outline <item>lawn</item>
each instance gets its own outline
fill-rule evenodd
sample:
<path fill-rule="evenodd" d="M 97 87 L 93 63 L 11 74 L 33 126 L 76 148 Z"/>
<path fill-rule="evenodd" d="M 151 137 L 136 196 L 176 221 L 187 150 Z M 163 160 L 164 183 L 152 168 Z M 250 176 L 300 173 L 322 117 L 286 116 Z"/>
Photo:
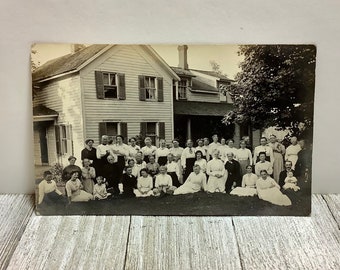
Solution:
<path fill-rule="evenodd" d="M 172 215 L 181 216 L 179 215 L 192 216 L 208 215 L 221 216 L 239 215 L 252 216 L 260 215 L 267 216 L 306 216 L 310 215 L 311 207 L 311 189 L 310 182 L 306 183 L 302 180 L 299 184 L 301 190 L 297 192 L 291 191 L 284 192 L 292 201 L 292 206 L 277 206 L 259 199 L 258 197 L 240 197 L 222 193 L 209 194 L 202 192 L 191 194 L 173 196 L 138 198 L 123 198 L 121 197 L 103 201 L 93 201 L 78 203 L 72 203 L 69 207 L 59 206 L 47 207 L 39 210 L 38 214 L 45 215 L 152 215 Z"/>

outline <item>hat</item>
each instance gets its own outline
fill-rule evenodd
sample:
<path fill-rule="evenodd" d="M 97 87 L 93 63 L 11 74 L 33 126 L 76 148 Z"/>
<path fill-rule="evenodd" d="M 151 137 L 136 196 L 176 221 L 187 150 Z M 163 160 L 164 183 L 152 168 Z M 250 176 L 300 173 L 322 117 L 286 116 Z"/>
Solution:
<path fill-rule="evenodd" d="M 92 139 L 89 139 L 85 140 L 85 142 L 86 146 L 91 140 L 93 144 L 94 142 L 94 140 Z"/>
<path fill-rule="evenodd" d="M 77 158 L 71 155 L 68 159 L 69 162 L 71 159 L 75 159 L 76 161 Z"/>

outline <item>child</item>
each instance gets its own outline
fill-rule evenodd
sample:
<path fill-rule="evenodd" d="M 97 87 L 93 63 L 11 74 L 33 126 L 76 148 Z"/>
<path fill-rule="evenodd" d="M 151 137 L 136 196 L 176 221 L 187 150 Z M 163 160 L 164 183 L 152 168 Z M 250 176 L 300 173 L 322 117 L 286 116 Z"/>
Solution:
<path fill-rule="evenodd" d="M 96 178 L 97 184 L 95 184 L 93 189 L 94 197 L 97 200 L 107 199 L 111 194 L 112 193 L 108 193 L 106 189 L 106 184 L 104 182 L 104 178 L 101 176 L 99 176 Z"/>
<path fill-rule="evenodd" d="M 158 196 L 166 194 L 173 194 L 173 193 L 176 188 L 176 187 L 172 185 L 172 180 L 171 176 L 167 174 L 167 170 L 166 166 L 161 166 L 160 169 L 160 174 L 159 174 L 156 176 L 155 185 L 153 192 L 155 196 Z"/>
<path fill-rule="evenodd" d="M 147 169 L 143 168 L 145 169 L 141 169 L 140 174 L 142 175 L 138 178 L 137 183 L 137 189 L 134 190 L 136 197 L 145 197 L 153 195 L 153 189 L 152 191 L 153 185 L 153 181 L 151 176 L 147 173 Z"/>
<path fill-rule="evenodd" d="M 54 180 L 52 180 L 52 173 L 49 171 L 45 171 L 44 174 L 44 178 L 40 183 L 38 187 L 39 190 L 38 203 L 40 205 L 43 203 L 49 205 L 49 204 L 60 203 L 67 203 L 67 200 L 58 189 Z"/>
<path fill-rule="evenodd" d="M 296 191 L 300 190 L 300 187 L 297 186 L 297 178 L 293 176 L 293 172 L 291 171 L 287 173 L 287 176 L 284 181 L 285 181 L 285 185 L 284 183 L 283 188 L 285 190 L 290 189 L 294 189 L 292 190 Z"/>
<path fill-rule="evenodd" d="M 125 170 L 125 175 L 124 173 L 122 178 L 123 190 L 123 195 L 127 197 L 135 197 L 134 189 L 136 189 L 137 185 L 137 179 L 133 174 L 133 168 L 131 167 L 127 167 Z"/>

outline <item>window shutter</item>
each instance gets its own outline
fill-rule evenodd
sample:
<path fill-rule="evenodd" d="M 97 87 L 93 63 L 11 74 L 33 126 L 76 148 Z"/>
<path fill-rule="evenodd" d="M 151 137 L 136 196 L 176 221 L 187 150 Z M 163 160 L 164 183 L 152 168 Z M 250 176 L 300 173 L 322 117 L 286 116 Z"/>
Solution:
<path fill-rule="evenodd" d="M 165 139 L 165 123 L 163 122 L 159 122 L 159 127 L 158 125 L 159 129 L 159 139 Z"/>
<path fill-rule="evenodd" d="M 127 123 L 125 122 L 121 122 L 120 125 L 120 136 L 121 134 L 124 138 L 124 143 L 127 143 L 128 141 L 127 137 L 128 137 Z"/>
<path fill-rule="evenodd" d="M 61 155 L 62 154 L 61 151 L 61 141 L 60 130 L 60 126 L 56 125 L 55 128 L 55 133 L 56 143 L 56 147 L 57 155 Z"/>
<path fill-rule="evenodd" d="M 147 123 L 145 122 L 141 122 L 140 125 L 140 133 L 143 138 L 144 139 L 146 135 L 147 129 Z"/>
<path fill-rule="evenodd" d="M 107 135 L 107 126 L 105 122 L 100 122 L 99 125 L 99 143 L 101 143 L 101 138 L 103 135 Z"/>
<path fill-rule="evenodd" d="M 118 98 L 121 100 L 125 100 L 126 98 L 125 80 L 125 74 L 117 74 L 118 78 Z"/>
<path fill-rule="evenodd" d="M 146 99 L 145 81 L 145 77 L 141 75 L 139 77 L 138 75 L 139 81 L 139 98 L 141 101 L 145 101 Z"/>
<path fill-rule="evenodd" d="M 66 127 L 67 143 L 67 153 L 71 155 L 75 154 L 74 153 L 73 145 L 72 134 L 72 127 L 71 125 L 67 125 Z"/>
<path fill-rule="evenodd" d="M 103 80 L 103 76 L 101 71 L 95 71 L 95 78 L 96 88 L 97 98 L 100 99 L 104 99 L 104 89 Z"/>
<path fill-rule="evenodd" d="M 164 100 L 163 82 L 163 78 L 159 77 L 157 79 L 157 86 L 158 96 L 158 100 L 159 102 L 163 102 Z"/>

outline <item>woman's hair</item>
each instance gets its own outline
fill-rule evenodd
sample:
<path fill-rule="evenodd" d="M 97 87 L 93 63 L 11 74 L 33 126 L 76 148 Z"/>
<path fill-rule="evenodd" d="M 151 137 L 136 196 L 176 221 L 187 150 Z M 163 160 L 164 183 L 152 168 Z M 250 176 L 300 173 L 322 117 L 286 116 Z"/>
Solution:
<path fill-rule="evenodd" d="M 116 135 L 116 138 L 120 137 L 124 142 L 124 136 L 120 135 Z"/>
<path fill-rule="evenodd" d="M 263 137 L 260 138 L 260 141 L 263 139 L 267 141 L 267 138 L 263 136 Z"/>
<path fill-rule="evenodd" d="M 136 138 L 135 137 L 131 137 L 130 139 L 129 137 L 129 142 L 131 142 L 131 140 L 135 140 L 136 142 Z"/>
<path fill-rule="evenodd" d="M 228 139 L 226 143 L 227 144 L 229 144 L 229 142 L 233 142 L 234 144 L 234 140 L 232 139 Z"/>
<path fill-rule="evenodd" d="M 200 153 L 202 158 L 203 156 L 203 155 L 202 151 L 198 150 L 197 152 L 196 150 L 195 157 L 196 158 L 197 158 L 197 154 Z"/>
<path fill-rule="evenodd" d="M 262 170 L 261 169 L 260 174 L 263 172 L 266 172 L 264 173 L 268 174 L 267 170 Z"/>
<path fill-rule="evenodd" d="M 78 170 L 74 170 L 70 172 L 70 180 L 75 172 L 76 174 L 77 172 L 79 178 L 79 174 Z"/>
<path fill-rule="evenodd" d="M 140 176 L 141 176 L 143 171 L 147 173 L 148 173 L 147 169 L 146 168 L 142 168 L 140 171 Z"/>
<path fill-rule="evenodd" d="M 94 142 L 94 140 L 92 139 L 89 139 L 85 140 L 85 142 L 86 146 L 91 140 L 93 144 Z"/>
<path fill-rule="evenodd" d="M 44 177 L 44 178 L 49 175 L 52 175 L 51 171 L 44 171 L 43 175 Z"/>
<path fill-rule="evenodd" d="M 197 167 L 201 169 L 201 167 L 197 164 L 196 163 L 193 167 L 193 168 L 197 168 Z"/>
<path fill-rule="evenodd" d="M 267 156 L 266 155 L 266 152 L 260 152 L 258 156 L 263 155 Z"/>
<path fill-rule="evenodd" d="M 149 141 L 152 142 L 151 138 L 149 137 L 145 137 L 144 142 L 145 142 Z"/>
<path fill-rule="evenodd" d="M 247 165 L 246 168 L 247 169 L 250 167 L 252 170 L 252 165 Z"/>
<path fill-rule="evenodd" d="M 132 160 L 134 162 L 136 160 L 132 159 L 128 159 L 127 164 L 129 164 Z"/>
<path fill-rule="evenodd" d="M 82 161 L 82 165 L 84 168 L 85 164 L 85 162 L 84 164 L 85 160 L 90 161 L 90 159 L 86 158 L 85 157 Z"/>
<path fill-rule="evenodd" d="M 167 171 L 167 167 L 165 166 L 161 166 L 160 165 L 159 170 L 164 169 Z"/>

